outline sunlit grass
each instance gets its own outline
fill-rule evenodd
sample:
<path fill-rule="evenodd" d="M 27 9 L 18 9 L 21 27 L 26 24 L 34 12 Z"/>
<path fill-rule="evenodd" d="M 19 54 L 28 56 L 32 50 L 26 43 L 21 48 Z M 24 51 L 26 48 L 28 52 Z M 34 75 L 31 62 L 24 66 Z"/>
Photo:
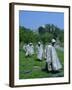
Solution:
<path fill-rule="evenodd" d="M 58 76 L 58 75 L 61 76 L 59 75 L 63 76 L 63 72 L 64 74 L 63 69 L 63 67 L 61 71 L 61 72 L 60 72 L 56 74 L 55 75 L 55 76 L 54 75 L 53 73 L 49 73 L 45 71 L 42 71 L 43 68 L 45 68 L 45 63 L 46 65 L 45 60 L 39 61 L 37 59 L 36 54 L 30 57 L 25 57 L 25 52 L 23 50 L 19 50 L 19 77 L 20 79 L 24 79 L 37 78 L 42 78 L 51 77 L 55 77 Z M 61 63 L 62 63 L 63 66 L 64 62 L 64 52 L 57 50 L 57 53 Z M 62 72 L 62 75 L 61 74 Z"/>

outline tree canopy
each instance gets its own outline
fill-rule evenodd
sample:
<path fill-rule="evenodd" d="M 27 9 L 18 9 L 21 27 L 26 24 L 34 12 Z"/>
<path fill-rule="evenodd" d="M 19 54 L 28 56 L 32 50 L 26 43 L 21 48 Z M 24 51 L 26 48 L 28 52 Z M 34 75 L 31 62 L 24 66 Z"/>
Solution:
<path fill-rule="evenodd" d="M 58 39 L 62 44 L 64 41 L 64 30 L 62 30 L 56 26 L 52 24 L 47 24 L 43 26 L 41 26 L 36 30 L 37 31 L 29 29 L 21 26 L 20 25 L 19 30 L 20 40 L 19 38 L 20 42 L 29 43 L 30 42 L 35 43 L 39 41 L 42 41 L 44 44 L 51 41 L 52 38 Z"/>

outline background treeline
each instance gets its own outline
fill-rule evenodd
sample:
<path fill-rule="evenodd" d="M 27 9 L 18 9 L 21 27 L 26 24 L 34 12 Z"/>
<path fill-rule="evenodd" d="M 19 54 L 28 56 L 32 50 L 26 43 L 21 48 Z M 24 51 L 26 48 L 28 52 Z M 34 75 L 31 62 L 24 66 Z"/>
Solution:
<path fill-rule="evenodd" d="M 39 41 L 40 41 L 44 44 L 45 44 L 51 41 L 52 38 L 55 38 L 60 45 L 61 43 L 62 47 L 64 43 L 64 30 L 63 30 L 52 24 L 45 24 L 47 25 L 40 26 L 37 30 L 33 30 L 26 28 L 22 26 L 19 27 L 19 31 L 20 39 L 19 39 L 21 44 L 21 42 L 26 43 L 30 43 L 28 42 L 37 43 Z"/>

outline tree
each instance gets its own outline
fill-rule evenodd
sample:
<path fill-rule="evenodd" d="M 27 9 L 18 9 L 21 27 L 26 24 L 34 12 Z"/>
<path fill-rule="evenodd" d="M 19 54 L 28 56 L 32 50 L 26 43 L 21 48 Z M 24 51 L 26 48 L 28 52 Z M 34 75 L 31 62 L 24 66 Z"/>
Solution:
<path fill-rule="evenodd" d="M 46 33 L 41 36 L 41 40 L 43 43 L 44 44 L 51 42 L 51 41 L 53 37 L 53 35 L 52 34 L 47 32 L 48 33 Z"/>
<path fill-rule="evenodd" d="M 41 25 L 38 29 L 39 34 L 44 34 L 45 30 Z"/>
<path fill-rule="evenodd" d="M 52 38 L 58 39 L 61 43 L 64 43 L 64 30 L 62 30 L 56 26 L 52 24 L 53 25 L 49 24 L 48 24 L 44 25 L 44 27 L 42 26 L 41 25 L 38 29 L 38 31 L 33 32 L 33 30 L 20 26 L 19 28 L 19 32 L 20 40 L 19 38 L 20 42 L 27 43 L 32 42 L 33 43 L 37 43 L 38 41 L 42 41 L 44 44 L 51 41 Z"/>

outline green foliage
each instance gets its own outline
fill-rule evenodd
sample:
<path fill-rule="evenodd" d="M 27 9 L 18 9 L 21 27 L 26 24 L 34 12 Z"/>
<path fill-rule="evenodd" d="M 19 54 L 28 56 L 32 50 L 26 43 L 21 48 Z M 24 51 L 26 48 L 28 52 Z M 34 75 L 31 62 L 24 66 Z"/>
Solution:
<path fill-rule="evenodd" d="M 64 30 L 62 30 L 56 26 L 52 24 L 47 24 L 43 27 L 39 27 L 38 31 L 39 31 L 40 36 L 41 34 L 41 40 L 45 43 L 51 41 L 52 38 L 56 39 L 57 41 L 57 38 L 60 42 L 61 43 L 63 44 L 64 42 Z M 62 46 L 63 46 L 63 45 L 62 44 Z"/>
<path fill-rule="evenodd" d="M 43 33 L 45 34 L 41 35 L 41 39 L 43 43 L 43 44 L 47 44 L 45 43 L 50 42 L 53 37 L 53 35 L 52 34 L 47 32 L 48 33 Z"/>
<path fill-rule="evenodd" d="M 36 29 L 36 32 L 34 32 L 35 30 L 28 29 L 24 27 L 20 26 L 19 28 L 20 42 L 29 43 L 29 42 L 36 43 L 39 41 L 42 41 L 44 44 L 51 41 L 52 38 L 58 39 L 60 42 L 60 44 L 61 42 L 63 47 L 64 39 L 64 31 L 59 28 L 56 26 L 52 24 L 47 24 L 43 26 L 41 26 L 39 27 L 37 31 Z"/>
<path fill-rule="evenodd" d="M 44 34 L 45 32 L 45 30 L 41 25 L 38 29 L 39 34 Z"/>
<path fill-rule="evenodd" d="M 63 44 L 64 40 L 64 32 L 63 31 L 59 33 L 59 39 Z"/>
<path fill-rule="evenodd" d="M 35 42 L 35 39 L 38 39 L 38 36 L 32 31 L 23 27 L 20 27 L 20 33 L 19 31 L 20 38 L 20 42 L 28 43 L 31 42 Z"/>

